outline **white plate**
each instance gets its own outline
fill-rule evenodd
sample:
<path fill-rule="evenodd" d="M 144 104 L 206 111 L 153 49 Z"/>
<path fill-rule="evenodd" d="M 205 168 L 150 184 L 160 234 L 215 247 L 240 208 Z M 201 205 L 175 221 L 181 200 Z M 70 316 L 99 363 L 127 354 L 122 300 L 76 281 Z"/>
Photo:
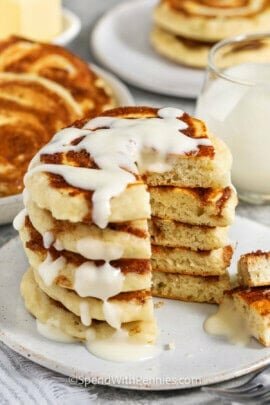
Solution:
<path fill-rule="evenodd" d="M 152 12 L 157 0 L 138 0 L 131 2 L 124 2 L 112 9 L 100 19 L 93 31 L 90 40 L 90 45 L 95 56 L 100 63 L 110 69 L 116 74 L 124 80 L 136 86 L 161 94 L 183 97 L 196 98 L 198 95 L 204 79 L 204 71 L 185 67 L 171 62 L 160 56 L 153 50 L 149 42 L 149 38 L 152 22 Z"/>
<path fill-rule="evenodd" d="M 69 10 L 64 8 L 62 13 L 63 23 L 63 29 L 61 33 L 52 40 L 52 43 L 63 46 L 63 45 L 67 45 L 69 43 L 74 39 L 75 39 L 81 30 L 81 20 L 76 14 Z"/>
<path fill-rule="evenodd" d="M 107 83 L 111 89 L 116 99 L 118 105 L 127 106 L 134 105 L 134 100 L 130 92 L 126 86 L 119 80 L 115 76 L 101 68 L 93 64 L 89 65 L 93 71 L 97 73 Z M 22 195 L 16 195 L 2 198 L 0 196 L 0 225 L 6 224 L 12 222 L 16 214 L 21 210 L 23 206 L 22 201 Z"/>
<path fill-rule="evenodd" d="M 95 383 L 111 385 L 125 388 L 155 390 L 162 390 L 186 388 L 219 382 L 246 374 L 270 363 L 270 350 L 261 346 L 254 340 L 246 347 L 235 346 L 222 339 L 211 337 L 204 332 L 202 326 L 206 317 L 213 313 L 216 309 L 215 305 L 196 304 L 165 300 L 165 305 L 156 310 L 160 331 L 160 344 L 175 342 L 175 350 L 163 352 L 159 358 L 137 363 L 115 363 L 99 359 L 90 354 L 82 344 L 61 344 L 46 340 L 37 333 L 34 319 L 26 311 L 19 293 L 19 284 L 23 273 L 27 267 L 27 263 L 19 239 L 14 239 L 0 249 L 0 270 L 1 274 L 0 291 L 0 339 L 15 351 L 39 364 L 66 375 L 79 378 L 85 378 Z M 238 217 L 235 224 L 232 228 L 232 237 L 238 244 L 232 267 L 236 267 L 236 261 L 241 253 L 258 249 L 269 249 L 270 229 L 252 221 Z"/>

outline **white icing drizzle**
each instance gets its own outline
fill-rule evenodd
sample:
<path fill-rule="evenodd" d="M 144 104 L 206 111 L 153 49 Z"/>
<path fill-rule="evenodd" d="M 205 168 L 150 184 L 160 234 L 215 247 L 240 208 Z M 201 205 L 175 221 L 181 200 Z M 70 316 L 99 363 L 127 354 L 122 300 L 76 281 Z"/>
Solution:
<path fill-rule="evenodd" d="M 84 263 L 76 269 L 74 283 L 74 289 L 80 297 L 94 297 L 103 300 L 103 309 L 104 317 L 108 324 L 117 329 L 121 328 L 121 311 L 115 304 L 108 301 L 109 298 L 119 294 L 122 290 L 124 280 L 124 276 L 119 269 L 112 266 L 107 262 L 101 266 L 97 266 L 93 263 L 88 262 Z"/>
<path fill-rule="evenodd" d="M 79 254 L 88 259 L 95 260 L 103 260 L 107 261 L 116 260 L 122 258 L 123 250 L 122 246 L 108 242 L 93 239 L 92 237 L 87 237 L 81 239 L 76 242 L 76 246 Z"/>
<path fill-rule="evenodd" d="M 82 297 L 94 297 L 100 299 L 104 301 L 113 296 L 119 294 L 122 290 L 124 279 L 125 278 L 120 269 L 116 268 L 112 266 L 107 262 L 103 265 L 97 267 L 94 263 L 88 262 L 84 263 L 76 269 L 74 283 L 74 288 L 78 295 Z"/>
<path fill-rule="evenodd" d="M 83 301 L 83 302 L 80 303 L 80 316 L 82 324 L 86 326 L 90 326 L 92 322 L 92 320 L 89 305 L 88 303 Z"/>
<path fill-rule="evenodd" d="M 105 300 L 103 303 L 103 311 L 106 322 L 114 328 L 118 330 L 121 328 L 121 315 L 122 311 L 121 310 L 115 303 Z"/>
<path fill-rule="evenodd" d="M 46 286 L 51 286 L 54 281 L 58 275 L 60 270 L 64 267 L 66 263 L 66 259 L 64 257 L 60 257 L 58 258 L 54 261 L 51 256 L 50 253 L 47 253 L 47 256 L 44 262 L 39 265 L 38 270 L 39 274 Z"/>
<path fill-rule="evenodd" d="M 93 191 L 92 201 L 93 205 L 93 222 L 101 228 L 105 228 L 107 226 L 109 217 L 111 212 L 110 202 L 111 198 L 118 196 L 126 189 L 127 185 L 135 182 L 135 176 L 128 172 L 120 169 L 106 170 L 91 169 L 53 164 L 45 164 L 36 167 L 26 174 L 26 177 L 30 176 L 34 173 L 39 172 L 47 172 L 61 175 L 68 184 L 81 189 Z"/>
<path fill-rule="evenodd" d="M 233 344 L 244 346 L 248 344 L 251 337 L 244 319 L 240 315 L 235 308 L 234 303 L 232 298 L 226 298 L 219 307 L 217 312 L 206 320 L 204 324 L 204 328 L 207 333 L 211 335 L 221 336 L 226 338 Z"/>
<path fill-rule="evenodd" d="M 54 236 L 52 232 L 48 231 L 46 231 L 43 236 L 43 244 L 46 249 L 49 249 L 54 241 Z"/>
<path fill-rule="evenodd" d="M 157 117 L 151 118 L 128 119 L 113 117 L 98 117 L 89 121 L 83 129 L 71 128 L 65 129 L 56 134 L 50 143 L 44 147 L 32 161 L 26 179 L 39 171 L 60 175 L 71 186 L 93 192 L 92 198 L 93 210 L 92 217 L 93 221 L 98 227 L 103 228 L 107 226 L 111 212 L 111 199 L 120 195 L 129 185 L 137 182 L 136 175 L 149 171 L 160 173 L 172 170 L 172 161 L 171 156 L 182 155 L 195 151 L 202 145 L 211 146 L 210 140 L 205 138 L 192 138 L 182 133 L 189 126 L 181 119 L 184 111 L 174 108 L 163 108 L 158 111 Z M 94 264 L 89 262 L 83 264 L 76 269 L 74 283 L 74 288 L 81 297 L 95 297 L 102 300 L 104 317 L 108 324 L 120 332 L 121 326 L 121 310 L 115 303 L 107 300 L 121 292 L 123 287 L 124 277 L 120 270 L 111 266 L 110 261 L 120 259 L 123 253 L 122 246 L 94 239 L 89 237 L 76 241 L 77 252 L 88 260 L 104 260 L 105 264 L 98 267 Z M 39 155 L 46 154 L 65 153 L 69 151 L 77 152 L 82 150 L 87 152 L 99 169 L 84 168 L 57 164 L 41 164 Z M 65 259 L 61 257 L 54 261 L 49 254 L 46 259 L 39 268 L 39 273 L 46 285 L 51 285 L 60 270 L 65 264 Z M 127 352 L 137 351 L 137 347 L 134 343 L 131 350 L 127 335 L 115 334 L 113 337 L 103 342 L 103 353 L 111 344 L 116 347 L 123 345 Z M 90 307 L 83 301 L 80 306 L 80 312 L 82 323 L 89 326 L 91 322 Z M 92 340 L 91 351 L 100 351 L 99 343 Z M 44 245 L 50 245 L 53 241 L 50 234 L 44 237 Z M 56 240 L 54 246 L 57 250 L 62 250 L 62 244 Z M 82 137 L 79 143 L 72 142 Z"/>
<path fill-rule="evenodd" d="M 181 131 L 187 128 L 187 124 L 181 120 L 184 111 L 173 108 L 163 108 L 158 111 L 158 117 L 152 118 L 126 119 L 114 117 L 98 117 L 89 121 L 83 129 L 71 128 L 60 131 L 53 139 L 51 143 L 44 147 L 31 163 L 27 177 L 38 171 L 54 173 L 62 176 L 69 185 L 76 187 L 93 191 L 93 221 L 101 228 L 106 228 L 111 211 L 110 206 L 110 200 L 123 192 L 130 183 L 137 182 L 134 174 L 138 173 L 138 165 L 140 172 L 150 170 L 160 172 L 169 171 L 171 167 L 166 160 L 169 155 L 181 155 L 197 150 L 200 145 L 211 145 L 210 140 L 205 138 L 190 138 Z M 100 169 L 92 169 L 52 164 L 40 164 L 39 157 L 41 153 L 50 154 L 71 151 L 86 150 Z M 80 137 L 85 137 L 76 145 L 72 145 L 72 141 Z M 155 160 L 151 159 L 155 154 Z"/>
<path fill-rule="evenodd" d="M 161 351 L 160 347 L 150 344 L 145 344 L 137 341 L 129 336 L 127 331 L 120 329 L 116 331 L 110 337 L 103 339 L 98 339 L 94 331 L 90 328 L 87 332 L 87 341 L 86 346 L 89 351 L 94 355 L 98 357 L 102 358 L 106 360 L 118 362 L 137 361 L 141 361 L 149 359 L 155 357 L 159 355 Z"/>
<path fill-rule="evenodd" d="M 13 222 L 13 226 L 15 230 L 20 231 L 24 225 L 26 216 L 27 216 L 27 211 L 24 207 L 24 209 L 20 211 L 14 219 Z"/>
<path fill-rule="evenodd" d="M 64 247 L 61 241 L 57 239 L 56 240 L 53 245 L 53 246 L 57 251 L 61 251 L 64 250 Z"/>
<path fill-rule="evenodd" d="M 55 322 L 50 322 L 50 319 L 47 323 L 43 323 L 38 320 L 36 320 L 36 324 L 38 332 L 44 337 L 50 340 L 52 340 L 58 342 L 67 343 L 71 343 L 76 341 L 77 340 L 64 332 L 57 326 L 56 327 Z"/>
<path fill-rule="evenodd" d="M 159 117 L 164 118 L 180 118 L 183 116 L 184 112 L 183 110 L 171 107 L 165 107 L 161 109 L 158 112 Z"/>
<path fill-rule="evenodd" d="M 30 198 L 28 190 L 25 188 L 24 189 L 22 193 L 24 206 L 26 206 L 29 201 L 29 197 Z"/>

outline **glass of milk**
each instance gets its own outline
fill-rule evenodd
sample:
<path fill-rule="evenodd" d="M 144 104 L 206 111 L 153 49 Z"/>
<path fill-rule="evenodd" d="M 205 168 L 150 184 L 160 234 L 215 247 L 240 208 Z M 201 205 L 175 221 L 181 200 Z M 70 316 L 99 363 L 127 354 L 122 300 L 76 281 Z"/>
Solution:
<path fill-rule="evenodd" d="M 232 180 L 237 189 L 240 198 L 251 203 L 259 204 L 270 202 L 270 33 L 264 34 L 244 35 L 222 41 L 215 45 L 210 52 L 206 80 L 197 104 L 196 115 L 204 120 L 212 133 L 224 140 L 231 150 L 233 158 Z"/>

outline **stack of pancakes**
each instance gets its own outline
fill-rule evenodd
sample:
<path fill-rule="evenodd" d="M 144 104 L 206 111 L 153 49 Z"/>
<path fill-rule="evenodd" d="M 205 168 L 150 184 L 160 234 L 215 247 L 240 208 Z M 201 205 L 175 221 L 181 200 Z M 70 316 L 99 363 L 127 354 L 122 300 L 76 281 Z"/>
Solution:
<path fill-rule="evenodd" d="M 221 40 L 234 35 L 267 31 L 270 23 L 270 6 L 268 0 L 205 0 L 201 1 L 195 0 L 161 0 L 154 12 L 154 19 L 155 25 L 151 34 L 151 41 L 155 49 L 162 55 L 176 62 L 194 67 L 205 67 L 207 64 L 207 59 L 208 53 L 213 44 Z M 236 55 L 232 54 L 231 59 Z"/>
<path fill-rule="evenodd" d="M 16 37 L 11 37 L 5 40 L 0 41 L 0 137 L 1 141 L 0 156 L 0 197 L 21 193 L 23 186 L 23 176 L 31 159 L 40 148 L 49 141 L 56 131 L 87 115 L 95 115 L 114 105 L 114 101 L 110 91 L 102 80 L 91 70 L 87 64 L 64 48 L 49 44 L 38 43 Z"/>
<path fill-rule="evenodd" d="M 231 154 L 223 142 L 208 133 L 204 123 L 177 109 L 167 108 L 127 107 L 107 111 L 94 119 L 78 121 L 75 126 L 61 131 L 34 158 L 25 179 L 24 199 L 26 208 L 15 220 L 31 267 L 23 277 L 21 289 L 27 309 L 42 323 L 55 325 L 70 336 L 83 340 L 87 338 L 90 330 L 99 336 L 106 336 L 121 326 L 131 335 L 145 342 L 153 342 L 156 336 L 151 289 L 153 282 L 153 294 L 164 297 L 198 301 L 218 302 L 224 290 L 230 287 L 226 268 L 229 264 L 232 251 L 227 239 L 227 225 L 233 220 L 236 197 L 230 185 Z"/>

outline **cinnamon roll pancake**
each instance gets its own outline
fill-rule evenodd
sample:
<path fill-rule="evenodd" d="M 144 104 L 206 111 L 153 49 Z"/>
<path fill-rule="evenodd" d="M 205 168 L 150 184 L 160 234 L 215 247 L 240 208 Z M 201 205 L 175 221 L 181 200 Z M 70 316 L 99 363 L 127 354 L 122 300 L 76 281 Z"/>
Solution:
<path fill-rule="evenodd" d="M 85 62 L 64 48 L 54 45 L 35 42 L 17 37 L 10 37 L 0 41 L 0 137 L 1 141 L 0 156 L 0 197 L 17 194 L 22 191 L 22 178 L 31 159 L 42 146 L 47 143 L 58 130 L 85 116 L 93 116 L 115 105 L 115 101 L 111 91 L 103 80 L 95 74 Z"/>
<path fill-rule="evenodd" d="M 213 44 L 208 42 L 205 42 L 188 38 L 175 34 L 160 27 L 156 25 L 153 28 L 150 37 L 151 42 L 155 50 L 161 55 L 171 60 L 171 61 L 195 68 L 203 68 L 207 66 L 208 54 Z"/>
<path fill-rule="evenodd" d="M 233 252 L 228 236 L 228 226 L 233 220 L 237 198 L 230 181 L 231 154 L 223 142 L 209 133 L 204 123 L 175 108 L 125 107 L 107 111 L 91 119 L 83 119 L 57 133 L 33 158 L 25 176 L 24 209 L 15 219 L 14 225 L 18 231 L 31 267 L 23 277 L 21 288 L 26 307 L 42 324 L 38 323 L 38 330 L 48 332 L 53 324 L 69 335 L 87 341 L 88 350 L 96 355 L 89 334 L 94 333 L 99 337 L 98 325 L 113 337 L 105 343 L 111 352 L 121 352 L 124 338 L 125 348 L 131 343 L 133 326 L 136 330 L 134 337 L 141 336 L 143 342 L 154 342 L 157 334 L 153 309 L 152 295 L 188 301 L 217 303 L 221 301 L 224 291 L 231 287 L 227 271 Z M 100 357 L 112 360 L 112 353 L 99 352 Z M 134 345 L 130 345 L 130 353 L 135 353 Z M 34 307 L 40 299 L 39 309 Z"/>
<path fill-rule="evenodd" d="M 263 32 L 268 30 L 270 21 L 270 6 L 268 0 L 205 0 L 201 1 L 197 0 L 161 0 L 154 13 L 154 20 L 157 25 L 170 33 L 190 39 L 209 42 L 216 42 L 227 37 L 240 34 L 255 32 Z"/>
<path fill-rule="evenodd" d="M 167 246 L 152 245 L 152 253 L 151 262 L 153 271 L 160 271 L 160 272 L 199 276 L 219 276 L 224 274 L 229 266 L 233 253 L 233 249 L 230 245 L 223 248 L 208 250 L 201 250 L 195 251 L 188 248 L 180 247 L 176 247 L 172 248 Z"/>
<path fill-rule="evenodd" d="M 37 284 L 34 277 L 33 270 L 31 268 L 24 274 L 21 285 L 21 293 L 28 311 L 40 322 L 44 325 L 49 325 L 76 340 L 85 341 L 89 340 L 89 334 L 95 334 L 98 339 L 105 339 L 112 335 L 115 333 L 115 329 L 105 322 L 94 320 L 90 326 L 84 325 L 79 316 L 76 315 L 67 309 L 58 301 L 51 298 L 40 289 Z M 151 321 L 137 321 L 123 324 L 122 328 L 127 332 L 133 341 L 145 343 L 153 343 L 156 338 L 157 330 L 155 322 Z"/>
<path fill-rule="evenodd" d="M 149 187 L 150 194 L 151 212 L 152 216 L 159 218 L 167 219 L 193 225 L 204 225 L 212 227 L 223 226 L 227 226 L 233 223 L 235 215 L 235 209 L 237 202 L 237 195 L 235 189 L 231 187 L 227 187 L 222 189 L 204 188 L 184 188 L 178 187 L 165 186 L 161 187 Z"/>
<path fill-rule="evenodd" d="M 195 276 L 183 274 L 169 273 L 154 271 L 153 276 L 153 282 L 152 291 L 155 296 L 172 299 L 191 302 L 221 303 L 225 291 L 231 290 L 230 278 L 227 272 L 223 275 L 219 276 Z"/>
<path fill-rule="evenodd" d="M 66 89 L 76 101 L 80 105 L 83 115 L 92 116 L 116 105 L 111 90 L 106 83 L 91 70 L 88 64 L 65 48 L 52 44 L 35 42 L 30 40 L 14 36 L 0 41 L 0 72 L 28 73 L 40 76 L 57 83 Z"/>
<path fill-rule="evenodd" d="M 82 273 L 87 272 L 87 266 L 97 266 L 97 268 L 104 264 L 104 260 L 90 260 L 79 254 L 67 250 L 57 250 L 56 247 L 59 249 L 59 243 L 52 242 L 52 244 L 46 248 L 44 246 L 44 240 L 42 236 L 33 226 L 28 218 L 26 218 L 25 226 L 20 231 L 20 236 L 23 243 L 24 249 L 30 264 L 33 269 L 41 269 L 40 273 L 46 282 L 50 281 L 47 276 L 49 276 L 49 272 L 43 271 L 41 265 L 45 262 L 52 263 L 61 258 L 62 263 L 53 282 L 57 285 L 69 289 L 76 290 L 78 281 L 78 276 Z M 119 268 L 124 278 L 122 288 L 120 292 L 124 292 L 140 290 L 149 290 L 151 287 L 151 270 L 150 261 L 146 259 L 121 259 L 112 261 L 112 267 Z"/>
<path fill-rule="evenodd" d="M 150 258 L 151 252 L 148 229 L 146 220 L 131 221 L 128 223 L 119 224 L 119 226 L 109 225 L 104 229 L 101 229 L 97 226 L 93 224 L 73 223 L 69 221 L 61 221 L 54 219 L 50 211 L 39 208 L 36 204 L 29 201 L 26 205 L 30 221 L 38 232 L 42 235 L 49 233 L 54 235 L 55 241 L 66 250 L 79 254 L 85 250 L 84 247 L 92 239 L 98 242 L 103 243 L 105 248 L 109 249 L 111 245 L 116 246 L 122 251 L 121 258 Z M 81 244 L 76 243 L 77 239 L 81 241 Z"/>
<path fill-rule="evenodd" d="M 166 136 L 166 131 L 171 130 L 175 135 L 174 141 L 176 145 L 171 145 L 171 152 L 160 154 L 155 148 L 165 148 L 162 144 L 158 146 L 158 137 L 156 137 L 157 144 L 150 147 L 145 145 L 141 161 L 134 165 L 127 161 L 122 163 L 127 166 L 127 170 L 106 170 L 108 184 L 123 182 L 125 186 L 117 196 L 111 198 L 109 202 L 110 207 L 109 222 L 122 222 L 134 219 L 150 218 L 149 194 L 144 185 L 153 186 L 206 187 L 225 187 L 230 185 L 231 154 L 222 141 L 209 134 L 204 123 L 179 110 L 147 108 L 143 107 L 127 107 L 107 111 L 95 119 L 79 121 L 70 130 L 73 136 L 69 137 L 69 130 L 60 133 L 53 143 L 43 148 L 33 162 L 25 179 L 25 183 L 31 198 L 39 207 L 50 210 L 55 218 L 75 222 L 91 222 L 95 213 L 95 209 L 91 203 L 92 192 L 84 188 L 77 182 L 69 185 L 65 174 L 68 170 L 68 176 L 75 177 L 77 173 L 83 173 L 95 176 L 103 176 L 104 170 L 100 170 L 100 163 L 107 165 L 101 159 L 90 153 L 91 135 L 90 130 L 102 137 L 108 135 L 108 149 L 116 138 L 114 134 L 120 131 L 115 145 L 124 142 L 122 147 L 126 148 L 125 144 L 137 144 L 138 146 L 147 141 L 158 128 L 160 137 Z M 175 128 L 171 128 L 172 121 L 165 114 L 175 113 L 179 114 L 174 123 Z M 178 147 L 179 153 L 175 152 L 182 138 L 185 144 L 183 151 Z M 140 132 L 140 128 L 146 124 L 146 132 Z M 65 150 L 65 142 L 69 150 Z M 119 159 L 118 153 L 114 159 Z M 47 193 L 41 192 L 46 188 Z"/>
<path fill-rule="evenodd" d="M 35 75 L 11 73 L 0 73 L 0 137 L 1 141 L 0 156 L 0 197 L 21 193 L 23 186 L 23 177 L 27 169 L 29 162 L 39 149 L 50 140 L 53 134 L 64 126 L 68 125 L 77 118 L 82 116 L 82 108 L 69 92 L 63 87 L 56 83 L 41 77 Z"/>

